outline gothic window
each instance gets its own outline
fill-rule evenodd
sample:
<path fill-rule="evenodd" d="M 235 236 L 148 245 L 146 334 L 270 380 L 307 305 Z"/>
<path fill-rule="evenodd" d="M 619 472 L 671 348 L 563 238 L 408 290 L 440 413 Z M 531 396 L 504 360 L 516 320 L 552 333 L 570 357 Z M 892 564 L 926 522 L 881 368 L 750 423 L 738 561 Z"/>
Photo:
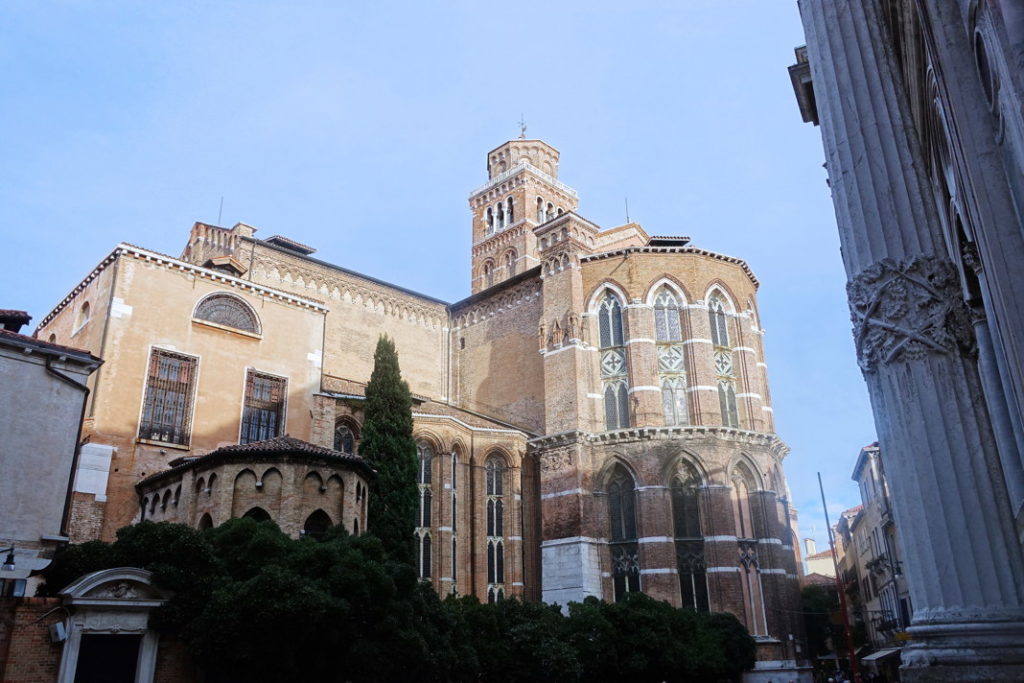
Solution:
<path fill-rule="evenodd" d="M 717 292 L 710 295 L 708 299 L 708 306 L 713 348 L 713 367 L 717 380 L 721 421 L 723 425 L 731 427 L 740 427 L 736 394 L 736 377 L 733 361 L 733 353 L 730 345 L 727 319 L 723 297 Z"/>
<path fill-rule="evenodd" d="M 712 342 L 715 347 L 729 347 L 729 338 L 726 311 L 722 296 L 716 292 L 710 295 L 708 302 L 709 318 L 712 338 Z"/>
<path fill-rule="evenodd" d="M 506 225 L 511 225 L 515 222 L 514 215 L 514 203 L 512 197 L 508 197 L 506 201 L 506 209 L 505 213 L 506 217 Z"/>
<path fill-rule="evenodd" d="M 607 491 L 610 527 L 609 534 L 614 597 L 616 601 L 622 600 L 627 593 L 640 591 L 639 579 L 640 573 L 637 538 L 635 487 L 633 479 L 625 469 L 618 465 L 613 473 Z"/>
<path fill-rule="evenodd" d="M 701 525 L 698 488 L 700 484 L 699 476 L 693 465 L 683 462 L 671 486 L 677 567 L 680 585 L 681 605 L 705 612 L 709 610 L 704 546 Z"/>
<path fill-rule="evenodd" d="M 494 212 L 492 207 L 488 207 L 486 211 L 486 221 L 487 235 L 493 232 L 495 227 L 494 220 Z"/>
<path fill-rule="evenodd" d="M 308 516 L 303 526 L 303 535 L 312 537 L 318 540 L 322 538 L 330 528 L 332 524 L 330 517 L 322 510 L 318 509 Z"/>
<path fill-rule="evenodd" d="M 494 283 L 494 262 L 489 260 L 483 264 L 483 275 L 485 288 L 490 288 Z"/>
<path fill-rule="evenodd" d="M 732 498 L 737 537 L 743 539 L 754 539 L 755 535 L 751 506 L 753 493 L 757 488 L 756 479 L 748 466 L 741 462 L 736 465 L 731 475 L 732 489 Z"/>
<path fill-rule="evenodd" d="M 243 444 L 275 438 L 282 433 L 284 424 L 286 387 L 286 380 L 249 370 L 246 379 L 244 406 L 241 431 L 239 443 Z"/>
<path fill-rule="evenodd" d="M 485 500 L 488 592 L 489 598 L 493 594 L 496 600 L 500 600 L 504 593 L 504 573 L 505 569 L 504 554 L 504 508 L 505 502 L 504 489 L 507 469 L 500 456 L 492 455 L 485 463 Z"/>
<path fill-rule="evenodd" d="M 600 366 L 604 401 L 606 430 L 629 427 L 629 419 L 627 367 L 623 334 L 622 307 L 618 297 L 609 292 L 603 298 L 599 307 Z"/>
<path fill-rule="evenodd" d="M 355 454 L 356 450 L 355 445 L 355 435 L 352 429 L 343 421 L 337 421 L 334 434 L 334 450 L 350 455 Z"/>
<path fill-rule="evenodd" d="M 550 220 L 555 217 L 554 208 L 553 203 L 548 203 L 546 206 L 545 216 L 545 220 Z"/>
<path fill-rule="evenodd" d="M 505 255 L 505 259 L 506 273 L 507 277 L 513 277 L 516 273 L 516 267 L 517 255 L 515 250 L 509 250 Z"/>
<path fill-rule="evenodd" d="M 537 209 L 537 222 L 542 224 L 546 220 L 544 207 L 542 198 L 538 196 L 536 201 Z"/>
<path fill-rule="evenodd" d="M 154 348 L 150 357 L 139 438 L 184 445 L 189 443 L 196 366 L 198 361 L 194 358 Z"/>
<path fill-rule="evenodd" d="M 417 558 L 418 574 L 421 579 L 431 578 L 431 534 L 432 512 L 432 493 L 431 488 L 432 478 L 433 451 L 430 445 L 424 442 L 417 442 L 418 464 L 417 482 L 419 493 L 419 503 L 416 528 L 414 533 L 417 547 Z"/>
<path fill-rule="evenodd" d="M 496 208 L 495 217 L 495 228 L 499 230 L 503 229 L 506 225 L 506 216 L 503 202 L 499 202 Z"/>
<path fill-rule="evenodd" d="M 687 380 L 685 348 L 682 342 L 682 332 L 680 307 L 674 294 L 668 287 L 663 287 L 656 293 L 654 306 L 659 378 L 662 395 L 663 412 L 666 425 L 680 425 L 689 423 L 687 400 Z"/>
<path fill-rule="evenodd" d="M 555 215 L 559 216 L 563 215 L 563 210 L 562 208 L 558 208 L 557 210 L 557 214 Z"/>
<path fill-rule="evenodd" d="M 740 541 L 738 545 L 741 586 L 746 624 L 751 635 L 767 635 L 766 615 L 760 569 L 759 564 L 757 543 L 753 541 Z"/>
<path fill-rule="evenodd" d="M 256 334 L 260 334 L 260 326 L 257 316 L 248 305 L 236 297 L 228 294 L 214 294 L 203 299 L 197 306 L 194 317 L 197 319 Z"/>

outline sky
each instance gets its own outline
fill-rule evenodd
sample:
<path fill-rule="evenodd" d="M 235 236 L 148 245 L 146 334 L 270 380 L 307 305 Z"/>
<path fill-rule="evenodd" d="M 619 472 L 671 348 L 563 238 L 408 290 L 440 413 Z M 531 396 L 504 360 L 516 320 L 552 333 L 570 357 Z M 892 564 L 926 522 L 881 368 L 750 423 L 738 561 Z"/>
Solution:
<path fill-rule="evenodd" d="M 263 238 L 279 233 L 319 249 L 316 257 L 450 302 L 469 294 L 470 231 L 469 192 L 486 181 L 486 153 L 519 133 L 518 122 L 561 151 L 559 178 L 580 192 L 580 214 L 606 228 L 625 223 L 625 210 L 651 234 L 689 234 L 694 245 L 747 260 L 761 282 L 759 299 L 777 432 L 793 449 L 784 463 L 803 535 L 828 543 L 815 472 L 823 474 L 831 518 L 860 501 L 851 473 L 859 448 L 876 440 L 867 393 L 856 364 L 837 234 L 818 129 L 801 121 L 786 69 L 804 41 L 795 0 L 696 0 L 485 3 L 467 0 L 344 2 L 231 0 L 142 3 L 125 0 L 7 0 L 0 10 L 0 220 L 5 266 L 0 271 L 0 307 L 27 309 L 37 323 L 121 240 L 178 256 L 194 222 L 255 225 Z"/>

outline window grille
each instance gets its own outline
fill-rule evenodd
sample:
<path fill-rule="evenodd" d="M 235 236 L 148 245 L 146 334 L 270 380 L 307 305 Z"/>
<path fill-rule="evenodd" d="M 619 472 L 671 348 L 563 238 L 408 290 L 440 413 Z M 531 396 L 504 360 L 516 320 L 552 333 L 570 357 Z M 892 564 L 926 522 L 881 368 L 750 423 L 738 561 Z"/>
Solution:
<path fill-rule="evenodd" d="M 196 310 L 194 318 L 256 334 L 260 334 L 260 326 L 257 316 L 248 305 L 236 297 L 226 294 L 214 294 L 202 300 Z"/>
<path fill-rule="evenodd" d="M 190 435 L 196 364 L 197 359 L 159 349 L 153 349 L 150 358 L 139 437 L 147 439 L 188 446 Z"/>
<path fill-rule="evenodd" d="M 662 394 L 663 413 L 666 425 L 684 425 L 689 423 L 687 399 L 687 384 L 686 357 L 682 340 L 681 311 L 675 296 L 667 287 L 663 287 L 655 297 L 655 320 L 659 377 Z"/>
<path fill-rule="evenodd" d="M 677 567 L 680 585 L 681 605 L 703 612 L 709 611 L 706 569 L 704 555 L 704 540 L 702 535 L 698 487 L 701 479 L 693 466 L 685 462 L 679 467 L 679 472 L 672 485 L 672 501 Z"/>
<path fill-rule="evenodd" d="M 244 407 L 240 442 L 242 444 L 275 438 L 282 433 L 284 418 L 286 383 L 285 379 L 258 373 L 250 370 L 247 374 Z"/>
<path fill-rule="evenodd" d="M 722 300 L 718 294 L 713 294 L 709 300 L 709 313 L 714 350 L 713 355 L 713 366 L 717 377 L 721 419 L 722 425 L 730 427 L 740 427 L 736 394 L 736 380 L 732 350 L 729 344 L 729 339 L 727 321 Z"/>

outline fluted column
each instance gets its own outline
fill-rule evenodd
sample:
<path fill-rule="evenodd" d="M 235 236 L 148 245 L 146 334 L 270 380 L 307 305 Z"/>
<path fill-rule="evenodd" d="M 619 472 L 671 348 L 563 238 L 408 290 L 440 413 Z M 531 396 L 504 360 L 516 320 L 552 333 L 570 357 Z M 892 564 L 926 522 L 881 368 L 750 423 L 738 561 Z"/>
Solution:
<path fill-rule="evenodd" d="M 849 283 L 848 288 L 859 360 L 868 386 L 881 444 L 891 456 L 886 463 L 892 490 L 895 518 L 903 536 L 914 614 L 910 631 L 914 639 L 903 651 L 904 681 L 1024 680 L 1024 560 L 1015 533 L 991 423 L 983 401 L 974 349 L 974 335 L 930 196 L 912 122 L 898 86 L 900 79 L 885 45 L 883 18 L 877 0 L 802 0 L 801 7 L 827 163 Z"/>

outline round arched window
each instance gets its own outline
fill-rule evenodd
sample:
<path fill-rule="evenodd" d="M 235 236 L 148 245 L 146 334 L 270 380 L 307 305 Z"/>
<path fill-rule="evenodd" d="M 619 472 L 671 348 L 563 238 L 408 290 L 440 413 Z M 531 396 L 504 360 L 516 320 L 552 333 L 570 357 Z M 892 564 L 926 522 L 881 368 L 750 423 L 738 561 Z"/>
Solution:
<path fill-rule="evenodd" d="M 202 300 L 196 309 L 195 318 L 201 320 L 229 327 L 256 334 L 260 333 L 259 321 L 256 315 L 248 305 L 236 297 L 226 294 L 214 294 Z"/>

